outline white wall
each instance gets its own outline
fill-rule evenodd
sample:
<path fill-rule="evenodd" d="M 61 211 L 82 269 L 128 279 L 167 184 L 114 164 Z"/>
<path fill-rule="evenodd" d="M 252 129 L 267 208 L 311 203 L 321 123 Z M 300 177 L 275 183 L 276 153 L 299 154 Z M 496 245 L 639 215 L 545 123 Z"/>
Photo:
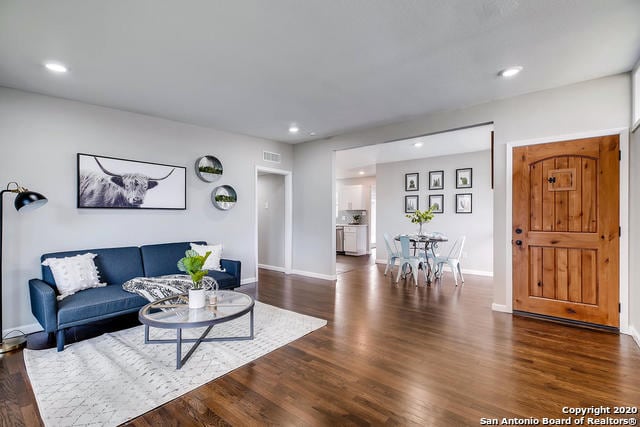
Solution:
<path fill-rule="evenodd" d="M 493 254 L 494 264 L 494 303 L 506 304 L 507 280 L 506 248 L 510 240 L 505 229 L 507 207 L 505 194 L 506 170 L 505 144 L 514 141 L 630 126 L 630 74 L 625 73 L 554 89 L 537 92 L 457 110 L 423 116 L 407 122 L 383 126 L 326 139 L 295 145 L 294 150 L 294 239 L 294 268 L 331 276 L 335 271 L 335 258 L 333 252 L 335 237 L 331 231 L 335 224 L 333 198 L 335 159 L 334 151 L 402 139 L 475 124 L 493 122 L 495 134 L 494 173 L 494 214 L 493 218 L 494 236 Z M 631 163 L 632 172 L 640 165 Z M 306 244 L 311 241 L 315 242 L 311 248 Z M 634 240 L 633 245 L 640 245 L 640 241 Z"/>
<path fill-rule="evenodd" d="M 285 232 L 285 179 L 284 175 L 272 174 L 262 174 L 258 176 L 258 264 L 273 267 L 285 268 L 285 258 L 284 254 L 285 244 L 284 240 Z"/>
<path fill-rule="evenodd" d="M 464 253 L 463 268 L 467 271 L 485 274 L 491 274 L 493 270 L 493 228 L 492 224 L 493 212 L 493 195 L 490 178 L 490 150 L 476 152 L 419 159 L 401 162 L 379 164 L 376 166 L 378 211 L 377 216 L 378 224 L 377 241 L 384 242 L 383 233 L 387 233 L 391 236 L 403 233 L 417 233 L 418 226 L 405 217 L 404 206 L 404 196 L 409 195 L 419 195 L 419 209 L 423 210 L 428 208 L 428 194 L 444 194 L 444 213 L 435 215 L 434 219 L 422 227 L 425 232 L 437 231 L 446 234 L 452 241 L 441 245 L 441 253 L 446 254 L 449 246 L 460 236 L 466 235 Z M 455 171 L 460 168 L 473 168 L 472 189 L 455 189 Z M 460 193 L 472 193 L 472 214 L 455 214 L 455 195 Z M 444 170 L 444 190 L 428 190 L 428 171 Z M 404 174 L 419 172 L 419 192 L 404 192 Z M 387 252 L 384 244 L 380 244 L 377 253 L 377 259 L 386 262 Z"/>
<path fill-rule="evenodd" d="M 48 197 L 49 203 L 39 210 L 18 214 L 12 207 L 11 197 L 5 194 L 4 279 L 4 328 L 34 323 L 30 312 L 27 279 L 40 276 L 39 255 L 53 251 L 194 240 L 224 243 L 224 257 L 242 260 L 243 280 L 251 280 L 256 268 L 253 219 L 255 198 L 255 167 L 262 164 L 262 149 L 282 153 L 282 168 L 292 169 L 292 149 L 290 145 L 142 115 L 8 89 L 0 87 L 0 142 L 2 149 L 0 160 L 0 185 L 15 181 Z M 137 210 L 84 210 L 76 208 L 76 156 L 78 152 L 177 165 L 187 167 L 187 211 Z M 224 165 L 224 176 L 216 183 L 205 183 L 197 178 L 193 169 L 196 158 L 207 154 L 216 155 Z M 210 201 L 210 194 L 215 185 L 231 184 L 238 192 L 238 204 L 230 211 L 221 211 L 213 207 Z"/>

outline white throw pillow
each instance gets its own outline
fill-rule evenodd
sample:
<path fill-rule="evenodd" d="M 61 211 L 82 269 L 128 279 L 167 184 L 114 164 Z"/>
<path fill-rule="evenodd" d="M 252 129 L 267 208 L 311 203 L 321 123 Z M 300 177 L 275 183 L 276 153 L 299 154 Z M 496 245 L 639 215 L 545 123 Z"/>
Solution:
<path fill-rule="evenodd" d="M 98 287 L 106 286 L 106 283 L 100 283 L 99 273 L 93 259 L 98 255 L 91 253 L 87 253 L 70 257 L 60 258 L 47 258 L 41 264 L 49 267 L 54 277 L 59 294 L 56 299 L 60 300 L 81 290 Z"/>
<path fill-rule="evenodd" d="M 220 262 L 222 255 L 222 244 L 210 245 L 202 245 L 191 243 L 191 249 L 197 252 L 200 256 L 204 256 L 209 250 L 211 253 L 207 259 L 203 268 L 203 269 L 207 270 L 226 271 L 221 267 Z"/>

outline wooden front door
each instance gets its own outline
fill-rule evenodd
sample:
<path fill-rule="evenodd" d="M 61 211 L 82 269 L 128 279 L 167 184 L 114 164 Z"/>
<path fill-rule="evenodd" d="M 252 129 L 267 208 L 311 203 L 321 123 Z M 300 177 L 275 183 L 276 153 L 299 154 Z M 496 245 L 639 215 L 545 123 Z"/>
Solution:
<path fill-rule="evenodd" d="M 512 230 L 514 310 L 615 327 L 619 325 L 619 135 L 607 136 L 513 148 L 513 226 Z"/>

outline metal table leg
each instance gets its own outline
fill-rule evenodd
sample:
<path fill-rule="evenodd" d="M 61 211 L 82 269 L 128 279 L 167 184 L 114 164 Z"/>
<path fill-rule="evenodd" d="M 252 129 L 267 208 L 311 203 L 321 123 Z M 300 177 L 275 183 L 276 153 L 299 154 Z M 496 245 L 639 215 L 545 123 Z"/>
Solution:
<path fill-rule="evenodd" d="M 250 333 L 248 336 L 228 337 L 207 337 L 214 325 L 209 325 L 199 338 L 182 338 L 182 328 L 176 328 L 176 339 L 150 339 L 149 334 L 149 326 L 145 324 L 145 343 L 161 344 L 168 343 L 176 343 L 176 369 L 180 369 L 186 362 L 202 342 L 229 341 L 254 340 L 254 309 L 253 306 L 249 312 L 250 318 Z M 182 343 L 194 343 L 183 358 L 182 356 Z"/>

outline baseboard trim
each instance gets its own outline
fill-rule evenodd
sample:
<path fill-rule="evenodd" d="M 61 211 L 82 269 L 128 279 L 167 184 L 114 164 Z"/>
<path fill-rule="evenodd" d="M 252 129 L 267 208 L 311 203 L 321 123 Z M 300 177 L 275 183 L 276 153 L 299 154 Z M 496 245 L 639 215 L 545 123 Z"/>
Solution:
<path fill-rule="evenodd" d="M 633 325 L 628 327 L 628 332 L 632 337 L 638 346 L 639 348 L 640 346 L 640 335 Z"/>
<path fill-rule="evenodd" d="M 463 274 L 476 275 L 478 276 L 493 277 L 494 275 L 492 271 L 473 270 L 463 269 Z"/>
<path fill-rule="evenodd" d="M 257 282 L 257 279 L 254 277 L 250 278 L 246 278 L 241 280 L 240 284 L 243 285 L 249 284 Z"/>
<path fill-rule="evenodd" d="M 308 277 L 326 280 L 333 281 L 337 280 L 337 275 L 328 275 L 319 273 L 311 272 L 300 270 L 295 270 L 295 269 L 291 271 L 291 274 L 294 274 Z"/>
<path fill-rule="evenodd" d="M 492 310 L 497 312 L 512 313 L 512 309 L 511 311 L 507 306 L 508 305 L 492 303 L 492 307 L 491 305 Z"/>
<path fill-rule="evenodd" d="M 475 275 L 489 277 L 493 277 L 494 275 L 492 271 L 487 271 L 471 269 L 464 269 L 463 267 L 463 274 Z M 376 259 L 375 263 L 377 264 L 381 264 L 386 265 L 388 260 L 384 259 Z M 452 270 L 447 266 L 444 266 L 445 270 L 450 271 Z"/>
<path fill-rule="evenodd" d="M 263 264 L 258 264 L 258 268 L 279 272 L 283 272 L 284 273 L 286 271 L 284 267 L 275 266 Z"/>
<path fill-rule="evenodd" d="M 4 336 L 10 332 L 15 331 L 19 331 L 27 335 L 36 332 L 43 331 L 42 326 L 37 322 L 35 323 L 17 326 L 12 328 L 6 329 L 2 331 L 2 336 Z M 19 334 L 15 333 L 10 336 L 16 336 Z"/>

